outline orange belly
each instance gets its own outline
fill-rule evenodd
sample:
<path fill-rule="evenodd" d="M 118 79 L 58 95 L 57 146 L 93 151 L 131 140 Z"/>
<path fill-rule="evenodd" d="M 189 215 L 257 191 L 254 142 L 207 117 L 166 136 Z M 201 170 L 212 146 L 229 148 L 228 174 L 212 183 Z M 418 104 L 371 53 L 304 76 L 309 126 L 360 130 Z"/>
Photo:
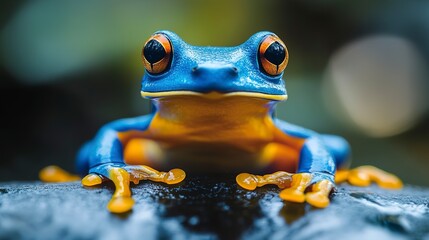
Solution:
<path fill-rule="evenodd" d="M 214 100 L 194 97 L 177 97 L 173 99 L 159 100 L 157 108 L 159 112 L 155 115 L 147 131 L 129 131 L 119 133 L 119 137 L 124 147 L 124 157 L 126 162 L 130 164 L 142 164 L 161 169 L 176 167 L 182 168 L 189 172 L 240 172 L 244 171 L 259 172 L 281 170 L 293 172 L 297 169 L 300 150 L 305 140 L 284 134 L 273 124 L 271 116 L 269 115 L 271 106 L 268 100 L 239 97 L 232 97 Z"/>

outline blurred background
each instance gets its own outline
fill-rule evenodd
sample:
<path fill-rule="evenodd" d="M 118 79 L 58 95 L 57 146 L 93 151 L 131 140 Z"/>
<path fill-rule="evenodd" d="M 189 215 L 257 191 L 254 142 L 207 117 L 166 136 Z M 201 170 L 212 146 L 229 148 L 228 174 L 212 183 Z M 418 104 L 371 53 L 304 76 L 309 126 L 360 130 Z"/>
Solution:
<path fill-rule="evenodd" d="M 353 150 L 353 166 L 371 164 L 399 175 L 406 183 L 428 186 L 429 155 L 428 78 L 427 66 L 429 61 L 429 1 L 312 1 L 308 0 L 290 1 L 260 1 L 254 0 L 218 1 L 61 1 L 48 0 L 44 1 L 2 1 L 0 9 L 0 101 L 1 108 L 0 181 L 25 180 L 36 180 L 39 169 L 50 164 L 56 164 L 73 171 L 75 154 L 82 143 L 91 138 L 102 125 L 112 120 L 146 114 L 150 104 L 139 95 L 140 81 L 143 71 L 140 54 L 143 43 L 154 31 L 162 29 L 175 31 L 187 42 L 194 45 L 232 46 L 242 43 L 252 34 L 261 30 L 273 31 L 284 40 L 289 49 L 290 59 L 284 78 L 289 92 L 289 101 L 279 104 L 277 115 L 286 120 L 320 132 L 338 134 L 348 138 Z"/>

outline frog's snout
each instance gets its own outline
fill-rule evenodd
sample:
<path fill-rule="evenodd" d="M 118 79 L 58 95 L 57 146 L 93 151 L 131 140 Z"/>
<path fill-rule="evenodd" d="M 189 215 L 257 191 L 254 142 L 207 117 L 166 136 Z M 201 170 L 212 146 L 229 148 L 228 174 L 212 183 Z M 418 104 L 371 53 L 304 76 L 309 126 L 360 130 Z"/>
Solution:
<path fill-rule="evenodd" d="M 233 92 L 237 91 L 237 82 L 239 82 L 239 70 L 234 64 L 226 63 L 213 62 L 211 63 L 203 63 L 199 64 L 192 69 L 192 78 L 195 84 L 199 86 L 199 91 L 204 92 L 209 92 L 213 91 L 220 92 Z"/>

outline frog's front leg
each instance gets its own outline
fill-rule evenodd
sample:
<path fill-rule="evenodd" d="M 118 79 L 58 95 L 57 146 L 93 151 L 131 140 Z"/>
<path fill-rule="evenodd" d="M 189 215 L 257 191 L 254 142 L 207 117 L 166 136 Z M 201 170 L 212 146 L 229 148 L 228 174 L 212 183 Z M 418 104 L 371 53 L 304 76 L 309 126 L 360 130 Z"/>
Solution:
<path fill-rule="evenodd" d="M 141 180 L 148 180 L 170 184 L 175 184 L 181 182 L 186 176 L 183 170 L 179 169 L 174 169 L 167 172 L 160 172 L 148 166 L 142 165 L 127 165 L 124 161 L 124 149 L 122 141 L 125 141 L 120 138 L 121 133 L 133 131 L 139 133 L 144 133 L 148 127 L 153 116 L 149 115 L 142 117 L 120 120 L 104 126 L 97 134 L 85 151 L 81 157 L 80 161 L 89 163 L 89 174 L 82 179 L 83 186 L 94 186 L 100 184 L 106 180 L 111 180 L 115 186 L 115 191 L 107 207 L 111 212 L 118 213 L 129 211 L 132 207 L 134 203 L 133 199 L 131 198 L 130 181 L 137 183 Z"/>
<path fill-rule="evenodd" d="M 260 176 L 244 173 L 237 176 L 237 183 L 245 189 L 252 190 L 258 187 L 268 184 L 274 184 L 283 189 L 280 193 L 280 197 L 286 201 L 297 202 L 307 202 L 312 205 L 318 207 L 325 207 L 329 205 L 329 195 L 334 186 L 334 178 L 335 166 L 334 159 L 323 144 L 322 140 L 317 135 L 306 138 L 304 143 L 300 152 L 296 160 L 298 171 L 294 174 L 282 171 L 271 174 Z M 272 156 L 277 155 L 278 158 L 282 158 L 282 154 L 287 152 L 280 149 L 285 147 L 278 144 L 276 153 L 271 153 Z M 284 164 L 283 169 L 287 169 L 294 172 Z M 285 156 L 283 154 L 283 159 L 286 160 Z"/>
<path fill-rule="evenodd" d="M 297 174 L 294 175 L 291 187 L 280 192 L 280 196 L 282 199 L 294 202 L 302 202 L 306 201 L 310 204 L 314 206 L 323 208 L 329 205 L 329 195 L 334 186 L 335 160 L 332 155 L 325 146 L 320 136 L 316 135 L 306 138 L 306 140 L 301 150 Z M 303 194 L 310 185 L 311 187 L 307 193 Z"/>

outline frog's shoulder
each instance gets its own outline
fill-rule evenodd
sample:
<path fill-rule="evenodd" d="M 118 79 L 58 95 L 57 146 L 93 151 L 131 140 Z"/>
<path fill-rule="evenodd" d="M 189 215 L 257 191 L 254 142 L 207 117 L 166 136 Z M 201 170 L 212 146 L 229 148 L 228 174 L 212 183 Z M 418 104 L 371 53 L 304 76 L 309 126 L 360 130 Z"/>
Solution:
<path fill-rule="evenodd" d="M 273 121 L 276 127 L 280 129 L 283 132 L 291 136 L 301 138 L 308 138 L 313 136 L 318 135 L 318 133 L 309 129 L 307 129 L 303 127 L 289 123 L 280 119 L 274 118 L 273 117 Z"/>

